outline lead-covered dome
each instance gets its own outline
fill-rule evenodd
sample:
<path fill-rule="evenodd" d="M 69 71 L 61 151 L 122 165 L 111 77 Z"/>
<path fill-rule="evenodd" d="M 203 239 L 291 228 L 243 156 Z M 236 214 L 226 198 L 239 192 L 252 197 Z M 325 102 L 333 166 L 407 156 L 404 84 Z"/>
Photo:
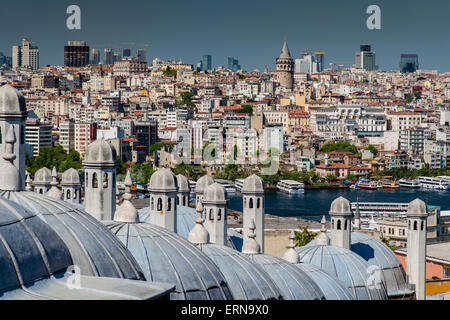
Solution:
<path fill-rule="evenodd" d="M 229 300 L 233 298 L 224 277 L 218 268 L 210 258 L 188 241 L 174 233 L 155 225 L 144 223 L 124 223 L 113 221 L 103 222 L 127 247 L 132 253 L 140 265 L 147 280 L 168 283 L 176 284 L 175 291 L 171 293 L 171 300 Z"/>
<path fill-rule="evenodd" d="M 84 158 L 83 165 L 106 165 L 117 166 L 117 153 L 115 147 L 113 146 L 103 139 L 100 139 L 95 141 L 88 145 Z"/>
<path fill-rule="evenodd" d="M 52 174 L 51 170 L 45 167 L 44 167 L 35 172 L 34 183 L 37 184 L 41 184 L 46 185 L 51 183 L 52 181 Z"/>
<path fill-rule="evenodd" d="M 167 168 L 162 168 L 153 173 L 150 179 L 148 186 L 148 190 L 151 192 L 175 192 L 178 190 L 177 179 L 171 170 Z"/>
<path fill-rule="evenodd" d="M 0 116 L 6 117 L 10 116 L 23 117 L 27 114 L 25 98 L 19 91 L 9 85 L 4 85 L 0 87 Z"/>
<path fill-rule="evenodd" d="M 245 179 L 243 183 L 242 192 L 244 194 L 248 193 L 251 194 L 264 194 L 264 181 L 258 176 L 254 174 Z"/>
<path fill-rule="evenodd" d="M 251 261 L 247 256 L 229 247 L 215 244 L 199 244 L 198 246 L 218 267 L 224 276 L 232 293 L 235 300 L 266 300 L 281 299 L 281 294 L 277 286 L 270 276 L 259 266 Z"/>
<path fill-rule="evenodd" d="M 415 292 L 409 288 L 406 279 L 406 274 L 401 263 L 393 251 L 382 242 L 379 240 L 367 234 L 359 232 L 351 232 L 351 250 L 360 256 L 370 265 L 379 267 L 383 274 L 383 278 L 387 291 L 389 297 L 397 297 L 410 295 Z"/>
<path fill-rule="evenodd" d="M 69 168 L 69 169 L 65 171 L 62 175 L 61 184 L 64 185 L 68 186 L 69 185 L 81 185 L 79 171 L 73 168 Z"/>
<path fill-rule="evenodd" d="M 212 183 L 214 184 L 209 185 L 204 191 L 202 203 L 204 204 L 211 203 L 219 204 L 220 203 L 226 204 L 227 202 L 227 193 L 224 187 L 221 185 L 217 183 Z"/>
<path fill-rule="evenodd" d="M 74 264 L 78 266 L 83 275 L 117 278 L 138 279 L 143 279 L 143 274 L 138 264 L 132 255 L 118 239 L 103 225 L 97 220 L 78 206 L 69 203 L 61 200 L 57 200 L 46 196 L 31 192 L 23 191 L 19 192 L 3 191 L 0 195 L 18 204 L 39 217 L 49 225 L 63 241 L 69 250 Z"/>
<path fill-rule="evenodd" d="M 189 180 L 183 175 L 180 174 L 176 176 L 178 188 L 178 192 L 181 193 L 190 193 L 190 191 Z"/>
<path fill-rule="evenodd" d="M 205 175 L 198 179 L 197 183 L 196 181 L 196 186 L 195 190 L 196 194 L 203 194 L 205 189 L 210 185 L 214 183 L 214 181 L 212 177 L 208 175 Z"/>
<path fill-rule="evenodd" d="M 387 300 L 387 293 L 382 279 L 382 275 L 368 265 L 365 260 L 355 253 L 347 249 L 335 246 L 325 245 L 312 245 L 300 247 L 295 249 L 299 254 L 300 262 L 311 264 L 316 266 L 339 280 L 346 285 L 353 297 L 358 300 Z"/>
<path fill-rule="evenodd" d="M 350 203 L 348 200 L 341 196 L 333 201 L 330 207 L 330 215 L 340 215 L 345 216 L 352 215 L 352 212 Z"/>

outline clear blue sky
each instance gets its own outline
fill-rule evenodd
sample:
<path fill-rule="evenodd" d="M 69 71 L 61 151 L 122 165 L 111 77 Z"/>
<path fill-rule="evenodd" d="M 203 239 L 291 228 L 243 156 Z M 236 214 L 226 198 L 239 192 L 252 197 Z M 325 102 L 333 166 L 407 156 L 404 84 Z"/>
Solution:
<path fill-rule="evenodd" d="M 284 36 L 287 37 L 291 53 L 294 58 L 299 57 L 302 48 L 326 51 L 326 63 L 337 61 L 354 62 L 354 54 L 362 42 L 370 43 L 376 54 L 376 63 L 382 69 L 398 69 L 400 53 L 419 53 L 420 67 L 424 69 L 437 69 L 441 72 L 450 71 L 450 18 L 450 0 L 321 0 L 317 1 L 291 0 L 226 0 L 174 0 L 168 1 L 146 0 L 128 0 L 124 1 L 108 0 L 17 0 L 2 2 L 0 14 L 0 52 L 11 55 L 11 45 L 18 44 L 23 36 L 28 36 L 39 46 L 41 54 L 41 65 L 61 65 L 63 61 L 63 47 L 68 40 L 86 40 L 90 46 L 102 49 L 106 47 L 129 47 L 133 41 L 137 45 L 150 44 L 148 55 L 151 60 L 157 56 L 164 59 L 175 58 L 194 64 L 198 62 L 203 54 L 213 54 L 213 66 L 225 65 L 227 56 L 235 56 L 246 70 L 263 69 L 265 64 L 274 69 L 274 60 L 280 53 Z M 69 31 L 66 27 L 66 8 L 72 4 L 80 5 L 82 12 L 82 31 Z M 368 30 L 366 26 L 366 8 L 372 4 L 380 5 L 382 12 L 382 30 Z"/>

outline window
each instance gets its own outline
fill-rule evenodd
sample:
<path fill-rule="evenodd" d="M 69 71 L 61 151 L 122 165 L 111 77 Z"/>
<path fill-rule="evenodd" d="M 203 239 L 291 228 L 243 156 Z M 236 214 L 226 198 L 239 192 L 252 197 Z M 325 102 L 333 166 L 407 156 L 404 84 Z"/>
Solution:
<path fill-rule="evenodd" d="M 160 198 L 158 198 L 157 205 L 157 209 L 158 211 L 162 211 L 162 199 Z"/>
<path fill-rule="evenodd" d="M 104 173 L 103 178 L 103 188 L 108 188 L 108 173 Z"/>
<path fill-rule="evenodd" d="M 210 221 L 213 221 L 214 219 L 213 209 L 210 209 L 209 218 Z"/>
<path fill-rule="evenodd" d="M 177 205 L 181 204 L 180 203 L 180 198 L 178 195 L 176 199 L 177 201 Z"/>
<path fill-rule="evenodd" d="M 424 230 L 424 221 L 422 221 L 421 224 L 421 230 Z"/>
<path fill-rule="evenodd" d="M 250 198 L 249 201 L 249 208 L 253 208 L 253 198 Z"/>
<path fill-rule="evenodd" d="M 86 181 L 85 184 L 87 188 L 89 185 L 88 181 L 89 175 L 87 171 L 85 174 L 85 179 Z"/>
<path fill-rule="evenodd" d="M 183 206 L 186 206 L 186 196 L 183 196 Z"/>
<path fill-rule="evenodd" d="M 259 197 L 257 200 L 257 208 L 259 209 L 261 204 L 261 200 Z"/>
<path fill-rule="evenodd" d="M 220 208 L 218 211 L 217 220 L 220 221 L 222 217 L 222 211 Z"/>
<path fill-rule="evenodd" d="M 78 190 L 75 189 L 73 193 L 73 199 L 77 199 L 77 196 Z"/>
<path fill-rule="evenodd" d="M 345 219 L 344 230 L 347 230 L 347 225 L 348 221 L 346 220 Z"/>
<path fill-rule="evenodd" d="M 167 211 L 171 211 L 172 207 L 171 209 L 172 203 L 172 198 L 168 198 Z"/>
<path fill-rule="evenodd" d="M 337 223 L 337 230 L 341 230 L 341 220 L 338 220 Z"/>
<path fill-rule="evenodd" d="M 151 210 L 154 210 L 154 199 L 152 196 L 151 201 Z"/>
<path fill-rule="evenodd" d="M 414 230 L 417 230 L 418 228 L 417 221 L 414 221 Z"/>
<path fill-rule="evenodd" d="M 98 188 L 98 184 L 97 173 L 94 173 L 93 175 L 92 188 Z"/>
<path fill-rule="evenodd" d="M 248 207 L 247 206 L 247 197 L 244 197 L 244 208 Z"/>
<path fill-rule="evenodd" d="M 71 197 L 70 189 L 68 189 L 66 193 L 66 199 L 70 199 Z"/>

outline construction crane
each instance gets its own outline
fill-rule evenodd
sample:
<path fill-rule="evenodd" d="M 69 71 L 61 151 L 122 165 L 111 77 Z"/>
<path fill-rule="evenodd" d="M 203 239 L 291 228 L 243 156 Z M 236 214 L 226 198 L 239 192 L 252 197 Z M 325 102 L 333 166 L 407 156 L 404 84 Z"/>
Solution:
<path fill-rule="evenodd" d="M 351 64 L 354 62 L 342 61 L 336 61 L 338 62 L 333 62 L 329 64 L 332 65 L 332 72 L 335 72 L 335 66 L 338 65 L 342 65 L 340 64 L 345 65 Z"/>

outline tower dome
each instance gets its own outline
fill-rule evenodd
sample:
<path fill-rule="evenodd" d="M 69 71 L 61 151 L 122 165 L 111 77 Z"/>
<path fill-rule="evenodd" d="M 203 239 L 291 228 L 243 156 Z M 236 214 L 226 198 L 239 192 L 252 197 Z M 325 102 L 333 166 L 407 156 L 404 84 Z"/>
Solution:
<path fill-rule="evenodd" d="M 148 190 L 151 192 L 175 192 L 178 190 L 177 179 L 171 170 L 167 168 L 163 168 L 158 170 L 151 176 L 150 181 L 148 185 Z"/>
<path fill-rule="evenodd" d="M 216 203 L 214 204 L 221 203 L 226 204 L 228 200 L 227 199 L 227 193 L 224 187 L 218 183 L 214 183 L 210 185 L 205 189 L 204 188 L 204 193 L 202 202 L 203 204 L 212 203 Z"/>
<path fill-rule="evenodd" d="M 80 180 L 79 171 L 73 168 L 69 168 L 69 169 L 65 171 L 62 175 L 61 184 L 64 185 L 78 185 L 81 183 Z"/>
<path fill-rule="evenodd" d="M 242 191 L 243 194 L 249 193 L 254 194 L 264 194 L 264 181 L 258 176 L 254 174 L 245 179 L 243 184 Z"/>
<path fill-rule="evenodd" d="M 49 185 L 51 183 L 52 179 L 52 174 L 51 170 L 45 167 L 44 167 L 35 172 L 34 183 L 37 184 Z"/>
<path fill-rule="evenodd" d="M 195 190 L 196 194 L 203 195 L 204 190 L 210 185 L 214 183 L 214 181 L 211 176 L 207 175 L 205 175 L 198 179 Z"/>
<path fill-rule="evenodd" d="M 188 179 L 183 175 L 180 174 L 176 176 L 178 188 L 180 193 L 187 192 L 185 193 L 190 193 L 190 188 Z"/>
<path fill-rule="evenodd" d="M 26 104 L 24 96 L 17 90 L 9 85 L 4 85 L 0 87 L 0 116 L 26 116 L 27 112 L 26 108 Z"/>
<path fill-rule="evenodd" d="M 330 208 L 330 215 L 341 215 L 343 216 L 352 215 L 351 212 L 352 212 L 350 203 L 348 200 L 341 196 L 333 201 Z"/>
<path fill-rule="evenodd" d="M 117 166 L 117 154 L 116 150 L 113 146 L 103 139 L 100 139 L 95 141 L 88 145 L 85 155 L 83 165 L 87 165 L 91 166 L 100 165 L 104 166 L 106 165 Z"/>

